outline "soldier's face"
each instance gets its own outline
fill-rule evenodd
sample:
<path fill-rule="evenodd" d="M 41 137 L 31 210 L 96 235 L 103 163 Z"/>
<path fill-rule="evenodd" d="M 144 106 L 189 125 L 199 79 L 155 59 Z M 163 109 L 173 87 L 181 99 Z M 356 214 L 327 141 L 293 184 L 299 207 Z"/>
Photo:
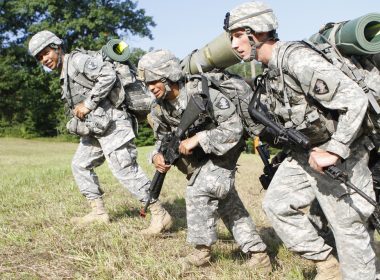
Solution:
<path fill-rule="evenodd" d="M 148 87 L 149 90 L 154 94 L 155 98 L 159 99 L 163 97 L 164 96 L 166 91 L 165 86 L 165 85 L 162 81 L 158 80 L 159 81 L 155 81 L 147 83 Z"/>
<path fill-rule="evenodd" d="M 242 60 L 246 60 L 250 58 L 251 51 L 251 47 L 249 39 L 244 29 L 238 29 L 236 30 L 231 32 L 232 42 L 232 48 L 235 50 Z"/>
<path fill-rule="evenodd" d="M 38 54 L 36 57 L 39 62 L 46 67 L 52 70 L 57 69 L 59 62 L 59 51 L 56 50 L 51 48 L 52 47 L 46 47 L 39 53 Z"/>

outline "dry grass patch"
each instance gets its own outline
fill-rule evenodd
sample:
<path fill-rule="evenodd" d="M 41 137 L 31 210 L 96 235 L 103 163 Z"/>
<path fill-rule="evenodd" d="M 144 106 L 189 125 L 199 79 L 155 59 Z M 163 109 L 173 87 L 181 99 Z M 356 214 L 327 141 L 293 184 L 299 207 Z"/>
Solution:
<path fill-rule="evenodd" d="M 75 228 L 68 222 L 72 216 L 85 214 L 88 210 L 84 199 L 78 191 L 71 174 L 70 162 L 77 145 L 70 143 L 53 143 L 42 141 L 0 138 L 0 279 L 7 279 L 227 279 L 264 279 L 243 265 L 247 257 L 242 255 L 226 228 L 221 223 L 218 229 L 220 238 L 213 248 L 211 267 L 196 269 L 188 276 L 180 277 L 178 258 L 185 255 L 191 248 L 186 243 L 186 227 L 184 194 L 186 182 L 184 176 L 174 169 L 167 176 L 161 198 L 165 205 L 175 218 L 174 230 L 164 238 L 144 239 L 138 231 L 148 226 L 149 220 L 140 218 L 138 213 L 141 206 L 113 177 L 106 164 L 97 170 L 103 189 L 106 191 L 105 201 L 113 222 L 109 225 L 96 225 L 86 228 Z M 268 246 L 271 257 L 274 263 L 274 271 L 270 279 L 312 279 L 316 276 L 313 264 L 293 254 L 283 247 L 267 220 L 261 208 L 261 203 L 264 193 L 261 189 L 258 178 L 263 166 L 256 156 L 243 154 L 240 160 L 237 178 L 237 187 L 241 197 L 257 225 L 260 233 Z M 139 162 L 151 178 L 155 172 L 146 159 L 151 147 L 139 148 Z"/>

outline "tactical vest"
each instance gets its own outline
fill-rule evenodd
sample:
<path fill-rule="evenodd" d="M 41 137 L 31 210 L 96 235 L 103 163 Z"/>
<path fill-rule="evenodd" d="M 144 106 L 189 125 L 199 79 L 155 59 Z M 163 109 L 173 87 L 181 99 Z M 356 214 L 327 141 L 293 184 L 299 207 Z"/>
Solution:
<path fill-rule="evenodd" d="M 185 108 L 177 109 L 174 106 L 168 102 L 157 98 L 156 103 L 153 107 L 154 113 L 157 117 L 170 127 L 173 133 L 176 130 L 180 122 L 181 116 Z M 194 170 L 203 165 L 210 157 L 210 155 L 206 155 L 202 148 L 198 146 L 194 149 L 192 154 L 187 156 L 183 155 L 177 160 L 175 164 L 180 171 L 185 174 L 190 175 L 194 172 Z M 186 132 L 184 138 L 188 138 L 203 130 L 208 130 L 216 127 L 216 121 L 212 113 L 212 108 L 209 108 L 208 112 L 199 116 L 199 117 L 189 128 Z M 209 89 L 202 89 L 200 86 L 200 82 L 196 76 L 189 77 L 189 81 L 184 84 L 185 89 L 182 93 L 186 93 L 186 97 Z"/>
<path fill-rule="evenodd" d="M 233 169 L 240 154 L 244 149 L 244 141 L 242 137 L 239 143 L 225 154 L 226 155 L 219 156 L 211 154 L 205 154 L 201 147 L 194 148 L 192 155 L 186 156 L 181 156 L 179 160 L 176 163 L 177 168 L 182 172 L 189 175 L 193 173 L 195 169 L 203 165 L 208 160 L 212 160 L 215 165 L 229 169 Z M 174 131 L 178 126 L 183 110 L 177 110 L 169 103 L 167 101 L 157 100 L 156 104 L 153 108 L 155 115 L 169 126 Z M 218 125 L 213 113 L 212 107 L 210 107 L 207 114 L 201 115 L 198 119 L 188 130 L 185 138 L 191 137 L 198 132 L 205 130 L 209 130 L 216 127 Z M 189 76 L 189 81 L 185 83 L 187 97 L 188 96 L 209 90 L 212 86 L 210 83 L 206 89 L 201 87 L 200 75 Z"/>
<path fill-rule="evenodd" d="M 270 71 L 266 69 L 263 75 L 266 87 L 265 91 L 269 93 L 266 97 L 269 105 L 275 117 L 287 128 L 291 127 L 298 130 L 308 137 L 312 145 L 319 145 L 328 141 L 333 133 L 334 133 L 337 119 L 335 114 L 326 110 L 315 101 L 304 93 L 297 79 L 290 74 L 287 68 L 287 61 L 292 52 L 300 48 L 305 48 L 304 44 L 300 42 L 288 42 L 279 48 L 277 56 L 277 65 L 276 69 Z"/>
<path fill-rule="evenodd" d="M 136 79 L 135 71 L 132 69 L 132 65 L 112 61 L 108 58 L 103 56 L 102 51 L 91 51 L 80 49 L 76 49 L 69 54 L 65 62 L 65 71 L 64 75 L 65 79 L 64 91 L 63 95 L 67 101 L 70 108 L 74 108 L 76 104 L 82 102 L 86 97 L 87 93 L 91 91 L 96 82 L 89 79 L 69 63 L 75 53 L 81 53 L 89 55 L 96 58 L 101 64 L 104 61 L 108 61 L 114 65 L 117 76 L 117 79 L 108 97 L 115 108 L 124 107 L 139 119 L 145 118 L 148 113 L 149 113 L 152 100 L 150 93 L 142 82 Z"/>
<path fill-rule="evenodd" d="M 155 112 L 161 119 L 171 127 L 174 131 L 179 124 L 182 113 L 184 109 L 177 109 L 167 101 L 163 102 L 163 101 L 159 99 L 156 101 L 158 105 Z M 186 138 L 190 137 L 197 133 L 197 132 L 209 129 L 214 128 L 216 122 L 212 113 L 212 108 L 209 109 L 207 114 L 200 115 L 198 119 L 191 126 L 186 133 Z M 199 81 L 195 78 L 190 77 L 188 83 L 187 81 L 185 85 L 186 89 L 185 91 L 188 96 L 199 93 L 200 91 L 209 90 L 199 88 Z"/>

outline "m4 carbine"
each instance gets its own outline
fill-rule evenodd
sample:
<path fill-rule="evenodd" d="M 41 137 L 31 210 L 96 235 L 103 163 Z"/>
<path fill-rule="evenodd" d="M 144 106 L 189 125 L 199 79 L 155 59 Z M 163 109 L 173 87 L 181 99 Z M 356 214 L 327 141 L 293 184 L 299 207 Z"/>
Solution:
<path fill-rule="evenodd" d="M 250 115 L 252 119 L 257 121 L 263 125 L 268 128 L 267 132 L 270 133 L 280 141 L 290 146 L 302 147 L 305 151 L 309 152 L 311 147 L 309 139 L 303 134 L 295 129 L 282 127 L 282 125 L 276 122 L 271 120 L 264 112 L 259 110 L 259 102 L 257 98 L 253 98 L 249 106 L 248 110 Z M 328 166 L 324 171 L 324 173 L 334 180 L 337 180 L 345 184 L 348 188 L 353 190 L 375 207 L 373 214 L 370 216 L 369 220 L 375 229 L 380 233 L 380 205 L 373 199 L 357 187 L 351 183 L 348 179 L 348 174 L 341 170 L 335 166 Z"/>
<path fill-rule="evenodd" d="M 205 90 L 204 92 L 192 95 L 191 95 L 187 106 L 181 117 L 180 122 L 177 128 L 174 132 L 167 136 L 169 138 L 163 139 L 163 144 L 160 149 L 163 155 L 166 164 L 173 165 L 177 160 L 180 156 L 178 149 L 181 141 L 185 135 L 186 132 L 193 123 L 199 118 L 200 114 L 206 113 L 208 108 L 208 103 L 209 99 L 208 92 Z M 140 216 L 145 217 L 147 209 L 152 202 L 158 199 L 163 185 L 166 174 L 156 171 L 150 185 L 148 198 L 140 212 Z M 206 83 L 201 88 L 208 88 Z M 203 78 L 201 83 L 207 82 Z"/>

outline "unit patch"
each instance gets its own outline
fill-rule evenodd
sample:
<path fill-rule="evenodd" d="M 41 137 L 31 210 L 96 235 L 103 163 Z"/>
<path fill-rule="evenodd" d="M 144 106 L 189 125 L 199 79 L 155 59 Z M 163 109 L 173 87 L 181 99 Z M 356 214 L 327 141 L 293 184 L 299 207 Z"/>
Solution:
<path fill-rule="evenodd" d="M 327 85 L 323 80 L 319 79 L 317 79 L 315 83 L 314 89 L 313 90 L 315 94 L 325 94 L 329 92 L 329 89 Z"/>
<path fill-rule="evenodd" d="M 225 109 L 229 109 L 230 107 L 229 101 L 224 97 L 222 97 L 219 101 L 218 103 L 217 101 L 216 107 L 223 110 Z"/>
<path fill-rule="evenodd" d="M 86 65 L 88 69 L 93 70 L 97 68 L 98 66 L 98 64 L 96 60 L 94 59 L 90 59 L 92 60 L 88 61 L 87 65 Z"/>

